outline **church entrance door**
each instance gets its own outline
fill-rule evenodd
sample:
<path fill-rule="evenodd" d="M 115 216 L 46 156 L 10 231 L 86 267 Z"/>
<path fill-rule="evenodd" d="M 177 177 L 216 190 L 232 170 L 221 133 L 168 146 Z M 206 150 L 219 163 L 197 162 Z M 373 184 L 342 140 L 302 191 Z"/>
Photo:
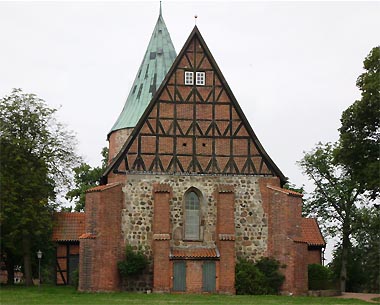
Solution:
<path fill-rule="evenodd" d="M 183 261 L 173 262 L 173 291 L 182 291 L 182 292 L 186 291 L 186 263 Z"/>
<path fill-rule="evenodd" d="M 203 289 L 204 292 L 214 292 L 216 288 L 216 268 L 214 260 L 209 262 L 207 261 L 205 262 L 204 262 L 202 267 Z"/>

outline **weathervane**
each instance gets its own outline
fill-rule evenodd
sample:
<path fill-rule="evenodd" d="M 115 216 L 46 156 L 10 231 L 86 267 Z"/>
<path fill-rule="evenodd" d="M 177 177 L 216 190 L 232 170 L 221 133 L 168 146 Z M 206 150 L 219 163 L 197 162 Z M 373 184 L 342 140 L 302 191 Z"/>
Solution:
<path fill-rule="evenodd" d="M 198 16 L 196 15 L 194 16 L 195 20 L 195 26 L 196 24 L 196 23 Z"/>

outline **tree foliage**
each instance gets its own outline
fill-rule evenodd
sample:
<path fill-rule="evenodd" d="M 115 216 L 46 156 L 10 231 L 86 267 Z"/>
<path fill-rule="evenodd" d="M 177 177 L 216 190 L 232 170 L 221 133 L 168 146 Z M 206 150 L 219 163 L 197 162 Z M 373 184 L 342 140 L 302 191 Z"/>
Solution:
<path fill-rule="evenodd" d="M 74 182 L 75 186 L 66 194 L 66 198 L 76 204 L 74 210 L 78 212 L 84 211 L 85 203 L 85 194 L 87 190 L 99 184 L 99 180 L 107 165 L 108 157 L 108 148 L 104 147 L 101 153 L 103 158 L 101 167 L 92 167 L 86 163 L 83 162 L 78 166 L 74 168 Z"/>
<path fill-rule="evenodd" d="M 330 236 L 337 236 L 342 237 L 339 272 L 341 290 L 344 291 L 347 277 L 347 268 L 349 252 L 351 248 L 352 236 L 358 235 L 361 230 L 360 216 L 363 208 L 368 207 L 369 201 L 364 199 L 375 199 L 379 192 L 380 182 L 379 148 L 380 144 L 380 47 L 374 47 L 364 62 L 365 72 L 358 77 L 357 85 L 362 92 L 362 97 L 342 113 L 339 143 L 332 144 L 319 144 L 299 162 L 305 173 L 315 184 L 315 190 L 304 206 L 306 214 L 318 217 L 323 220 L 323 230 Z"/>
<path fill-rule="evenodd" d="M 288 182 L 285 184 L 284 184 L 283 188 L 286 189 L 297 192 L 301 194 L 305 194 L 305 192 L 304 185 L 303 185 L 300 187 L 299 187 L 292 183 Z"/>
<path fill-rule="evenodd" d="M 327 144 L 318 143 L 316 147 L 310 152 L 305 154 L 302 160 L 298 162 L 309 179 L 315 184 L 315 188 L 311 195 L 306 201 L 303 208 L 307 214 L 324 219 L 323 228 L 324 233 L 329 236 L 333 236 L 343 233 L 343 226 L 347 231 L 347 233 L 351 233 L 356 214 L 357 207 L 355 203 L 361 202 L 360 192 L 358 188 L 358 184 L 353 180 L 350 172 L 336 162 L 334 158 L 334 153 L 336 148 L 336 144 L 327 143 Z"/>
<path fill-rule="evenodd" d="M 342 125 L 340 129 L 340 148 L 337 152 L 337 160 L 342 164 L 349 168 L 352 176 L 360 185 L 362 189 L 368 191 L 371 197 L 374 198 L 379 194 L 380 188 L 380 163 L 379 161 L 380 153 L 379 149 L 380 145 L 380 48 L 379 46 L 372 49 L 364 61 L 364 66 L 365 72 L 358 77 L 356 85 L 361 91 L 361 99 L 356 101 L 347 109 L 343 113 L 341 119 Z"/>
<path fill-rule="evenodd" d="M 312 194 L 306 201 L 303 207 L 306 214 L 323 220 L 321 223 L 323 224 L 322 228 L 325 234 L 332 236 L 339 235 L 342 239 L 342 259 L 340 279 L 341 281 L 341 290 L 345 292 L 346 274 L 346 270 L 348 255 L 348 251 L 350 247 L 350 236 L 354 231 L 358 207 L 362 202 L 361 191 L 357 182 L 353 179 L 350 171 L 336 162 L 334 157 L 337 146 L 329 143 L 325 144 L 320 143 L 310 152 L 305 154 L 303 158 L 299 163 L 303 169 L 304 173 L 314 182 L 315 188 Z"/>
<path fill-rule="evenodd" d="M 332 279 L 333 281 L 333 275 L 332 271 L 328 268 L 319 264 L 311 264 L 309 265 L 308 266 L 308 282 L 309 290 L 322 290 L 331 289 L 333 286 Z"/>
<path fill-rule="evenodd" d="M 380 211 L 378 206 L 372 206 L 367 208 L 363 208 L 358 211 L 357 222 L 358 230 L 356 230 L 352 237 L 353 240 L 351 248 L 349 250 L 349 257 L 347 265 L 347 291 L 356 292 L 364 292 L 380 293 Z M 339 278 L 339 270 L 342 258 L 341 255 L 341 244 L 339 244 L 333 254 L 333 260 L 330 266 L 336 278 Z"/>
<path fill-rule="evenodd" d="M 1 212 L 0 216 L 1 226 L 1 249 L 9 264 L 13 264 L 22 257 L 26 284 L 31 286 L 32 280 L 31 261 L 39 247 L 44 251 L 44 246 L 49 242 L 52 225 L 51 214 L 56 207 L 54 200 L 56 193 L 70 181 L 70 171 L 77 162 L 77 158 L 74 153 L 75 143 L 74 136 L 66 130 L 64 126 L 55 119 L 56 109 L 50 108 L 44 101 L 33 94 L 25 94 L 19 89 L 14 89 L 10 95 L 0 99 L 0 183 Z"/>
<path fill-rule="evenodd" d="M 117 266 L 120 273 L 123 278 L 140 274 L 147 266 L 149 262 L 148 258 L 145 256 L 143 252 L 139 250 L 135 251 L 133 249 L 131 245 L 127 245 L 126 248 L 126 255 L 124 260 L 119 262 L 118 262 Z"/>

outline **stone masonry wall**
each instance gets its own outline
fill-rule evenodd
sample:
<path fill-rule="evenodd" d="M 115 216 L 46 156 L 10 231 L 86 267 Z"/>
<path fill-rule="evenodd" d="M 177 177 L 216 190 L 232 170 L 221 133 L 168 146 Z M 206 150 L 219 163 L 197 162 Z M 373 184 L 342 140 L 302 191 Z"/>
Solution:
<path fill-rule="evenodd" d="M 125 198 L 122 213 L 122 234 L 126 243 L 136 248 L 141 248 L 148 256 L 152 258 L 152 245 L 153 201 L 154 203 L 152 189 L 154 183 L 167 183 L 173 190 L 173 196 L 170 201 L 171 229 L 172 235 L 171 246 L 186 247 L 190 245 L 209 246 L 215 246 L 216 236 L 216 200 L 215 195 L 216 187 L 221 184 L 234 185 L 235 199 L 236 256 L 256 260 L 267 254 L 268 223 L 267 217 L 264 213 L 258 181 L 259 177 L 235 176 L 214 176 L 204 175 L 200 176 L 192 175 L 168 175 L 128 174 L 126 180 L 123 190 Z M 183 234 L 183 196 L 190 187 L 196 188 L 202 193 L 201 216 L 201 229 L 203 236 L 203 240 L 198 242 L 187 242 L 182 240 Z"/>

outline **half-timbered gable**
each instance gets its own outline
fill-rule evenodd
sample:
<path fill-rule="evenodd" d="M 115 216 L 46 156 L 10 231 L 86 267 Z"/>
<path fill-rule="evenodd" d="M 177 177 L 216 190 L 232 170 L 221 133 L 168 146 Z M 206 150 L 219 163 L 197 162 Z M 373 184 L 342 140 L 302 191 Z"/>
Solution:
<path fill-rule="evenodd" d="M 134 172 L 173 173 L 224 174 L 236 174 L 270 176 L 276 176 L 285 182 L 285 177 L 264 150 L 246 118 L 201 35 L 197 27 L 195 27 L 153 99 L 128 140 L 117 157 L 108 170 Z"/>

